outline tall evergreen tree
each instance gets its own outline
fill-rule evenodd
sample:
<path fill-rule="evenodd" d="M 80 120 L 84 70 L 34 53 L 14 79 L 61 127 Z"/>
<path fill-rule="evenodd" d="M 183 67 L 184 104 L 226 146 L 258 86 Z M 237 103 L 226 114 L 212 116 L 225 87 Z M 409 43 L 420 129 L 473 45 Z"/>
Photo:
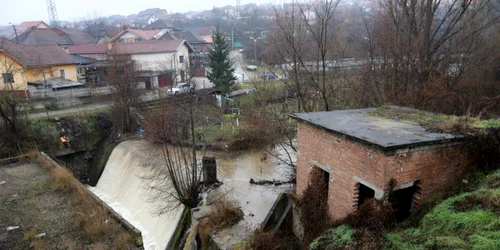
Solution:
<path fill-rule="evenodd" d="M 227 39 L 218 27 L 213 36 L 213 49 L 209 53 L 209 64 L 210 70 L 207 76 L 208 79 L 215 84 L 215 88 L 223 94 L 221 95 L 225 95 L 231 92 L 231 87 L 234 83 L 236 79 L 234 75 L 235 69 L 232 62 L 229 57 L 230 53 L 230 49 L 227 42 Z"/>

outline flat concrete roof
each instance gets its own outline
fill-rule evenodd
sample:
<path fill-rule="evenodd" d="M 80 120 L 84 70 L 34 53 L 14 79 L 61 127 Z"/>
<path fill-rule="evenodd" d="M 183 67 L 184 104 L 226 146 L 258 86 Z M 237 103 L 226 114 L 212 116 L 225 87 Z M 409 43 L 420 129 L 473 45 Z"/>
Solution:
<path fill-rule="evenodd" d="M 404 121 L 400 121 L 373 116 L 368 113 L 376 110 L 373 108 L 367 108 L 365 109 L 360 109 L 320 112 L 291 114 L 291 117 L 300 121 L 308 124 L 348 138 L 376 148 L 388 154 L 392 154 L 395 150 L 432 145 L 440 145 L 463 140 L 463 136 L 446 133 L 441 133 L 429 132 L 423 127 L 416 123 Z M 414 110 L 407 108 L 395 106 L 390 106 L 391 109 Z"/>

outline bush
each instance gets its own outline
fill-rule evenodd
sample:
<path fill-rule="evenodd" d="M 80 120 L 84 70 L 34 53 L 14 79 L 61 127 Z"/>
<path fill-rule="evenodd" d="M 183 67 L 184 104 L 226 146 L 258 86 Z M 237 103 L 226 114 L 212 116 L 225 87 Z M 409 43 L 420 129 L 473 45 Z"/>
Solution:
<path fill-rule="evenodd" d="M 53 101 L 44 104 L 44 108 L 47 110 L 58 110 L 59 108 L 59 106 L 56 100 L 51 100 Z"/>
<path fill-rule="evenodd" d="M 52 189 L 55 190 L 68 190 L 74 187 L 74 183 L 73 183 L 75 180 L 71 171 L 65 168 L 61 168 L 57 167 L 52 169 L 52 178 L 51 183 L 52 181 Z"/>
<path fill-rule="evenodd" d="M 209 239 L 209 235 L 212 234 L 221 229 L 232 226 L 242 219 L 244 214 L 243 214 L 242 210 L 233 203 L 225 200 L 222 200 L 214 206 L 213 210 L 198 224 L 198 229 L 202 243 L 202 247 L 207 245 Z"/>
<path fill-rule="evenodd" d="M 280 231 L 272 230 L 265 231 L 261 230 L 257 230 L 250 238 L 247 242 L 243 243 L 239 248 L 240 249 L 272 250 L 289 250 L 300 249 L 300 244 L 298 240 L 294 236 Z"/>

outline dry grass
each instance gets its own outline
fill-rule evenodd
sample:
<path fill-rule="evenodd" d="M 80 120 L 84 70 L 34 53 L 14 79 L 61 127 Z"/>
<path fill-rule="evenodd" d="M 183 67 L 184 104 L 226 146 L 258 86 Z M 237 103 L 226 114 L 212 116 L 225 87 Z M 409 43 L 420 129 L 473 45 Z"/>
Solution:
<path fill-rule="evenodd" d="M 207 217 L 202 220 L 198 225 L 198 229 L 202 243 L 202 247 L 207 246 L 209 235 L 214 233 L 219 230 L 224 228 L 229 227 L 235 224 L 243 218 L 243 211 L 232 202 L 226 200 L 222 200 L 216 204 L 213 210 L 209 213 Z"/>
<path fill-rule="evenodd" d="M 274 230 L 265 231 L 257 230 L 250 238 L 246 244 L 239 246 L 239 249 L 255 249 L 278 250 L 289 250 L 300 249 L 300 244 L 296 238 L 293 235 L 278 231 Z"/>
<path fill-rule="evenodd" d="M 118 233 L 114 238 L 114 242 L 116 249 L 128 249 L 134 245 L 134 239 L 127 233 L 119 233 L 122 228 L 110 215 L 107 209 L 96 200 L 74 177 L 71 171 L 64 167 L 54 165 L 54 163 L 45 157 L 40 152 L 37 151 L 30 153 L 30 159 L 38 162 L 47 169 L 51 174 L 52 189 L 66 192 L 70 194 L 73 210 L 71 211 L 74 222 L 76 226 L 81 227 L 89 238 L 97 241 L 111 235 Z"/>
<path fill-rule="evenodd" d="M 114 240 L 113 244 L 115 249 L 129 249 L 130 243 L 132 240 L 130 235 L 129 234 L 121 233 L 123 234 L 119 234 Z"/>
<path fill-rule="evenodd" d="M 50 170 L 52 171 L 52 173 L 51 177 L 52 187 L 53 190 L 67 190 L 74 187 L 74 180 L 75 180 L 73 175 L 72 172 L 65 168 L 54 168 Z"/>
<path fill-rule="evenodd" d="M 449 131 L 454 132 L 458 132 L 467 130 L 468 124 L 465 120 L 456 118 L 450 118 L 448 119 L 435 121 L 435 122 L 428 125 L 427 124 L 427 129 L 430 131 L 445 132 Z"/>
<path fill-rule="evenodd" d="M 190 231 L 188 236 L 186 240 L 186 243 L 193 242 L 195 239 L 198 233 L 198 231 L 196 227 L 193 227 Z M 185 250 L 191 250 L 191 245 L 189 244 L 185 244 L 184 248 L 182 249 Z"/>
<path fill-rule="evenodd" d="M 46 249 L 44 244 L 42 240 L 37 238 L 35 239 L 30 243 L 30 247 L 36 250 L 42 250 Z"/>
<path fill-rule="evenodd" d="M 36 230 L 34 227 L 31 227 L 29 228 L 24 231 L 23 232 L 23 237 L 26 241 L 30 241 L 36 238 L 34 237 L 37 235 Z"/>
<path fill-rule="evenodd" d="M 39 238 L 36 237 L 37 233 L 36 229 L 34 227 L 30 227 L 24 231 L 23 232 L 23 237 L 26 241 L 30 242 L 29 245 L 32 248 L 36 250 L 40 250 L 45 249 L 45 247 L 43 241 Z"/>

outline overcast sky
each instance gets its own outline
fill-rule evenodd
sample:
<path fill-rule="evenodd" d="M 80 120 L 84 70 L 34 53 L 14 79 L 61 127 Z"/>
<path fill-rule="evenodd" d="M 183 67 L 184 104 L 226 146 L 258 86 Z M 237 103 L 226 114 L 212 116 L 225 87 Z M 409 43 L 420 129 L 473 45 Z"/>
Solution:
<path fill-rule="evenodd" d="M 76 21 L 89 16 L 93 16 L 95 12 L 103 16 L 109 16 L 115 14 L 119 14 L 127 16 L 149 8 L 160 8 L 165 9 L 170 13 L 193 11 L 197 11 L 211 9 L 215 6 L 236 5 L 236 0 L 55 0 L 58 14 L 59 20 L 70 21 Z M 48 17 L 46 4 L 46 0 L 0 0 L 0 25 L 6 25 L 10 23 L 18 24 L 24 21 L 43 20 L 48 22 Z M 241 0 L 242 5 L 249 3 L 274 3 L 283 2 L 283 0 Z"/>

